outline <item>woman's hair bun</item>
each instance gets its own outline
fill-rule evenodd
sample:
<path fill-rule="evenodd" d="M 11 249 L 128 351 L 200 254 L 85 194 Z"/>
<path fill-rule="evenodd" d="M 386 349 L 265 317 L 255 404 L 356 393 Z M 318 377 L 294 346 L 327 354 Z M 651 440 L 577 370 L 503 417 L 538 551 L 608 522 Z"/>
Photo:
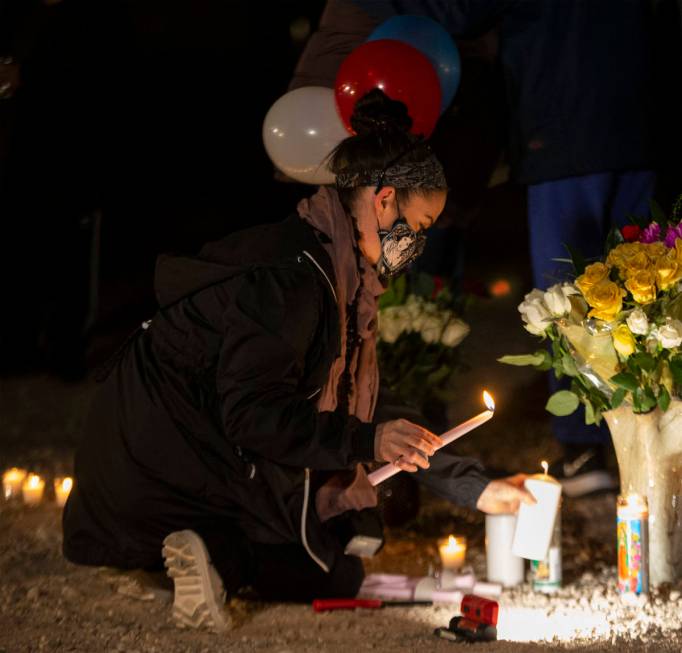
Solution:
<path fill-rule="evenodd" d="M 408 133 L 412 125 L 412 120 L 404 103 L 390 98 L 379 89 L 373 89 L 357 101 L 350 119 L 351 126 L 357 135 L 397 131 Z"/>

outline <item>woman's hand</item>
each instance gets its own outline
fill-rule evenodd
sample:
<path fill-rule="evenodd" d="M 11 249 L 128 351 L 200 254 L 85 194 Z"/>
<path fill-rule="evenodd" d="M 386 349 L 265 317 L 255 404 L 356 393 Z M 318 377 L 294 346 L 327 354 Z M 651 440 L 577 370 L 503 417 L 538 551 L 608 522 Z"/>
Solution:
<path fill-rule="evenodd" d="M 418 467 L 425 469 L 429 467 L 427 456 L 431 456 L 437 448 L 443 446 L 443 440 L 429 431 L 405 419 L 398 419 L 379 424 L 376 429 L 374 445 L 375 459 L 392 463 L 404 471 L 411 472 L 416 472 Z"/>
<path fill-rule="evenodd" d="M 493 480 L 487 485 L 479 498 L 476 506 L 478 510 L 490 514 L 509 514 L 517 512 L 521 502 L 526 503 L 531 505 L 537 503 L 532 494 L 523 486 L 524 482 L 528 475 L 524 474 L 519 474 L 505 479 Z"/>

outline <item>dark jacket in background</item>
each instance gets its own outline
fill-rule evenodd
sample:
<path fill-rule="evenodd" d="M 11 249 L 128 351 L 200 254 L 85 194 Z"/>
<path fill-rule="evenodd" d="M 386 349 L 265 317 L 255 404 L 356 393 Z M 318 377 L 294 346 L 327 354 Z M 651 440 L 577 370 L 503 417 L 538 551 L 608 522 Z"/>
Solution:
<path fill-rule="evenodd" d="M 67 558 L 81 564 L 145 567 L 159 563 L 162 540 L 169 532 L 186 528 L 237 530 L 253 542 L 268 544 L 301 543 L 326 566 L 332 566 L 339 547 L 330 528 L 316 517 L 313 498 L 320 472 L 339 470 L 373 460 L 375 427 L 341 411 L 318 413 L 315 400 L 339 351 L 339 329 L 332 264 L 312 228 L 295 215 L 282 223 L 254 228 L 204 246 L 198 258 L 162 257 L 157 266 L 156 289 L 160 310 L 124 347 L 94 401 L 76 461 L 76 483 L 64 512 L 64 551 Z M 487 482 L 477 462 L 443 454 L 432 467 L 442 480 L 424 479 L 440 495 L 473 507 Z"/>
<path fill-rule="evenodd" d="M 519 182 L 532 184 L 554 179 L 608 171 L 647 169 L 654 167 L 652 60 L 649 0 L 351 0 L 379 23 L 395 14 L 426 15 L 436 20 L 456 37 L 479 35 L 497 24 L 499 28 L 499 55 L 505 76 L 510 116 L 510 151 L 513 174 Z"/>

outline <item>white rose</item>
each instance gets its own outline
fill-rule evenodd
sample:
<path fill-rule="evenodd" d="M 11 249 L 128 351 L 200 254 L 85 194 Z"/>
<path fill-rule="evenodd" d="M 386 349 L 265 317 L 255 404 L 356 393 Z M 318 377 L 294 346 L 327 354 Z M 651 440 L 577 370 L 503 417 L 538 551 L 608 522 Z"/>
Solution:
<path fill-rule="evenodd" d="M 544 293 L 535 288 L 532 292 L 525 295 L 524 301 L 517 307 L 525 323 L 524 327 L 531 333 L 535 335 L 542 335 L 550 325 L 551 315 L 544 302 Z"/>
<path fill-rule="evenodd" d="M 405 305 L 405 309 L 412 320 L 416 319 L 422 313 L 423 309 L 423 301 L 421 297 L 414 295 L 409 295 L 406 301 Z"/>
<path fill-rule="evenodd" d="M 441 337 L 441 343 L 446 346 L 451 347 L 455 347 L 468 335 L 470 328 L 468 324 L 457 318 L 453 318 L 448 323 Z"/>
<path fill-rule="evenodd" d="M 391 306 L 380 311 L 378 317 L 378 330 L 380 339 L 388 343 L 394 343 L 398 338 L 402 332 L 408 330 L 409 322 L 409 317 L 403 306 Z"/>
<path fill-rule="evenodd" d="M 444 326 L 442 319 L 436 315 L 427 315 L 424 320 L 420 332 L 422 338 L 427 344 L 439 342 Z"/>
<path fill-rule="evenodd" d="M 431 316 L 437 316 L 440 312 L 437 305 L 433 302 L 423 301 L 423 311 L 426 315 Z"/>
<path fill-rule="evenodd" d="M 568 283 L 564 283 L 561 287 L 562 291 L 567 298 L 573 295 L 579 295 L 581 294 L 577 287 L 573 284 Z"/>
<path fill-rule="evenodd" d="M 663 347 L 669 349 L 677 347 L 682 343 L 682 323 L 680 320 L 668 318 L 665 325 L 664 325 L 657 330 L 657 338 Z"/>
<path fill-rule="evenodd" d="M 628 327 L 633 334 L 642 335 L 647 335 L 649 331 L 649 324 L 648 319 L 643 309 L 637 308 L 630 313 L 626 320 Z"/>
<path fill-rule="evenodd" d="M 548 289 L 544 294 L 544 302 L 552 316 L 557 317 L 561 317 L 567 314 L 571 311 L 571 305 L 567 295 L 564 291 L 561 284 L 556 284 Z"/>

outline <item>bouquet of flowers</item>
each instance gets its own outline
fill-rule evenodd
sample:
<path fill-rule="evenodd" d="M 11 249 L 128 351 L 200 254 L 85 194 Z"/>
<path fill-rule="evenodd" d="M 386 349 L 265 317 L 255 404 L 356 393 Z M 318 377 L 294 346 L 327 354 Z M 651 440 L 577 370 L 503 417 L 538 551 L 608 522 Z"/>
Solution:
<path fill-rule="evenodd" d="M 500 362 L 516 365 L 532 365 L 540 370 L 553 370 L 558 378 L 571 377 L 570 390 L 561 390 L 550 397 L 546 407 L 549 412 L 560 416 L 572 413 L 582 401 L 585 407 L 587 423 L 600 423 L 602 412 L 628 404 L 634 413 L 647 413 L 658 406 L 665 413 L 672 399 L 682 397 L 682 195 L 668 218 L 652 201 L 652 218 L 633 218 L 633 224 L 610 231 L 603 259 L 589 264 L 572 252 L 572 259 L 577 275 L 574 282 L 556 284 L 544 292 L 537 289 L 526 295 L 519 308 L 526 330 L 549 341 L 549 346 L 529 355 L 501 357 Z"/>
<path fill-rule="evenodd" d="M 382 381 L 407 404 L 422 410 L 429 399 L 444 400 L 444 389 L 457 365 L 455 355 L 456 348 L 469 332 L 469 326 L 456 315 L 453 295 L 438 277 L 422 274 L 409 286 L 405 275 L 392 280 L 380 301 L 378 323 L 378 355 Z"/>

